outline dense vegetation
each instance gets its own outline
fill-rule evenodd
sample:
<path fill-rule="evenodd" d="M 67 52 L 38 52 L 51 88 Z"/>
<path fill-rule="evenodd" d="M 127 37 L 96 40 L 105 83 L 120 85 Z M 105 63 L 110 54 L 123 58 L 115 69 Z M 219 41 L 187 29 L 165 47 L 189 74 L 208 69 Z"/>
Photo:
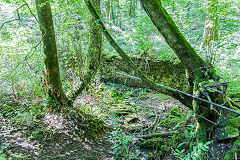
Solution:
<path fill-rule="evenodd" d="M 181 90 L 190 95 L 224 106 L 239 113 L 240 109 L 240 35 L 239 31 L 240 23 L 240 2 L 236 0 L 225 1 L 219 0 L 181 0 L 177 1 L 141 0 L 131 0 L 127 1 L 117 0 L 92 0 L 93 6 L 96 10 L 91 9 L 91 5 L 88 0 L 47 1 L 43 0 L 1 0 L 0 5 L 0 64 L 0 159 L 156 159 L 240 159 L 240 119 L 239 114 L 199 101 L 168 88 L 172 87 Z M 139 78 L 143 79 L 141 83 L 136 83 Z"/>

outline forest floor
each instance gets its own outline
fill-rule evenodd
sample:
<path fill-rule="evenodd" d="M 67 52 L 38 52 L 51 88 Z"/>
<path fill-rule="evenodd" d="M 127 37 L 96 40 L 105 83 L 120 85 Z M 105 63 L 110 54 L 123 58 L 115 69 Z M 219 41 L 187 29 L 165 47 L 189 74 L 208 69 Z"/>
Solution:
<path fill-rule="evenodd" d="M 44 111 L 40 113 L 41 105 L 33 105 L 31 111 L 26 104 L 22 112 L 20 112 L 19 103 L 8 103 L 8 105 L 18 109 L 17 114 L 13 114 L 9 117 L 0 116 L 0 142 L 1 146 L 0 151 L 0 159 L 62 159 L 73 160 L 80 159 L 93 160 L 97 159 L 112 160 L 120 158 L 127 159 L 178 159 L 173 156 L 174 149 L 181 141 L 183 146 L 187 146 L 189 142 L 184 142 L 185 137 L 181 137 L 187 129 L 191 133 L 193 133 L 194 125 L 192 119 L 192 113 L 178 102 L 170 97 L 148 91 L 142 89 L 126 88 L 118 86 L 108 86 L 107 90 L 111 90 L 111 97 L 114 97 L 112 102 L 106 102 L 109 97 L 108 92 L 103 93 L 100 97 L 88 92 L 84 94 L 76 101 L 75 105 L 80 106 L 84 106 L 85 111 L 88 109 L 89 114 L 94 113 L 93 108 L 87 106 L 108 106 L 110 115 L 105 116 L 106 129 L 102 132 L 89 134 L 88 128 L 82 128 L 74 123 L 74 120 L 69 120 L 63 115 L 50 114 L 48 109 L 43 108 Z M 223 159 L 226 150 L 230 149 L 232 144 L 224 144 L 222 149 L 223 153 L 217 153 L 218 159 Z M 159 141 L 147 141 L 163 133 L 163 137 L 170 137 L 170 139 L 155 138 Z M 151 138 L 145 138 L 146 134 Z M 172 121 L 166 121 L 167 119 Z"/>

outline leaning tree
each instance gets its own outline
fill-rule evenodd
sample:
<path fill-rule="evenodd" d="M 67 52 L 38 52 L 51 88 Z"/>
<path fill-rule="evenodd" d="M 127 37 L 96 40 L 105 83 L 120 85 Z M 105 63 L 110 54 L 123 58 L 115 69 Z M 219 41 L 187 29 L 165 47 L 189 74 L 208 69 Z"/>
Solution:
<path fill-rule="evenodd" d="M 97 19 L 100 26 L 106 38 L 112 46 L 126 62 L 131 68 L 135 70 L 138 75 L 147 86 L 152 89 L 168 95 L 178 100 L 186 106 L 194 110 L 195 118 L 197 122 L 196 133 L 196 137 L 199 142 L 206 142 L 209 134 L 209 130 L 219 117 L 219 109 L 214 106 L 221 106 L 217 104 L 223 104 L 224 100 L 224 95 L 226 91 L 226 82 L 220 80 L 224 79 L 217 75 L 215 70 L 213 66 L 202 59 L 188 42 L 178 28 L 171 17 L 164 8 L 160 0 L 140 0 L 143 8 L 146 12 L 155 26 L 157 27 L 158 31 L 162 34 L 169 46 L 173 49 L 175 53 L 184 65 L 187 71 L 186 77 L 189 83 L 187 92 L 178 91 L 178 90 L 156 83 L 148 78 L 136 65 L 122 49 L 117 44 L 107 30 L 101 20 L 101 19 L 95 10 L 93 6 L 89 0 L 84 0 L 93 16 Z M 208 90 L 209 86 L 215 91 L 211 92 Z M 198 101 L 201 99 L 202 101 Z M 208 101 L 204 100 L 207 99 Z"/>

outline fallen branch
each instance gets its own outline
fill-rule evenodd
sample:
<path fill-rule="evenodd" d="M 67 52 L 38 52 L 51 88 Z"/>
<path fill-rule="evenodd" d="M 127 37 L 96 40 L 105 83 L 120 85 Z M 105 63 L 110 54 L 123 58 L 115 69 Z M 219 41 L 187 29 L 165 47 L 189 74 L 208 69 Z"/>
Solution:
<path fill-rule="evenodd" d="M 138 138 L 149 139 L 153 138 L 154 137 L 165 137 L 170 136 L 174 134 L 179 134 L 179 131 L 169 131 L 171 132 L 167 132 L 155 133 L 146 135 L 138 136 Z"/>

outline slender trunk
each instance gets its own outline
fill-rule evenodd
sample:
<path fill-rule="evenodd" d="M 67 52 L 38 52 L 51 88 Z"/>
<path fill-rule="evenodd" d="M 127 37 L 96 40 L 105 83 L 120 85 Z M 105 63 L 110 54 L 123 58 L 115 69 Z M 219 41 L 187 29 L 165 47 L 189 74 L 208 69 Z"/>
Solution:
<path fill-rule="evenodd" d="M 82 92 L 90 82 L 96 73 L 100 65 L 101 60 L 102 46 L 102 32 L 99 26 L 99 24 L 98 19 L 92 16 L 90 20 L 90 31 L 89 29 L 90 35 L 90 42 L 88 50 L 88 70 L 86 74 L 84 75 L 83 76 L 82 81 L 83 81 L 81 85 L 77 87 L 77 88 L 72 94 L 71 99 L 74 100 L 76 99 L 78 95 L 82 93 Z M 92 0 L 92 2 L 95 7 L 99 15 L 100 13 L 100 0 Z"/>
<path fill-rule="evenodd" d="M 219 76 L 216 75 L 214 68 L 211 64 L 204 62 L 192 47 L 187 41 L 179 30 L 176 25 L 172 19 L 163 7 L 160 0 L 140 0 L 143 7 L 150 18 L 171 48 L 175 51 L 176 54 L 183 63 L 188 70 L 190 74 L 190 81 L 192 92 L 196 97 L 205 98 L 209 97 L 212 101 L 216 101 L 219 97 L 222 97 L 222 95 L 205 95 L 209 93 L 206 91 L 203 92 L 201 89 L 201 85 L 211 79 L 215 82 L 219 81 Z M 196 136 L 199 142 L 204 142 L 207 140 L 207 136 L 209 132 L 208 128 L 209 129 L 212 124 L 210 123 L 211 121 L 215 122 L 218 116 L 215 108 L 213 112 L 209 104 L 204 103 L 197 101 L 194 99 L 192 103 L 196 119 L 198 124 L 196 130 L 197 131 Z"/>
<path fill-rule="evenodd" d="M 136 14 L 137 2 L 136 0 L 130 0 L 129 5 L 129 16 L 132 18 L 136 17 Z"/>
<path fill-rule="evenodd" d="M 207 15 L 205 23 L 203 38 L 202 45 L 201 43 L 201 48 L 205 46 L 207 47 L 211 47 L 213 42 L 217 40 L 218 38 L 218 15 L 217 13 L 218 9 L 217 9 L 218 4 L 218 0 L 207 0 Z"/>
<path fill-rule="evenodd" d="M 56 44 L 54 27 L 52 18 L 51 7 L 49 1 L 45 0 L 36 0 L 36 5 L 39 22 L 40 28 L 43 38 L 43 48 L 45 56 L 45 61 L 46 70 L 45 75 L 46 79 L 46 83 L 48 91 L 48 95 L 52 104 L 50 105 L 57 105 L 64 106 L 68 104 L 68 105 L 72 105 L 71 102 L 66 97 L 63 92 L 62 85 L 62 83 L 60 79 L 59 66 L 58 62 L 57 49 Z"/>

